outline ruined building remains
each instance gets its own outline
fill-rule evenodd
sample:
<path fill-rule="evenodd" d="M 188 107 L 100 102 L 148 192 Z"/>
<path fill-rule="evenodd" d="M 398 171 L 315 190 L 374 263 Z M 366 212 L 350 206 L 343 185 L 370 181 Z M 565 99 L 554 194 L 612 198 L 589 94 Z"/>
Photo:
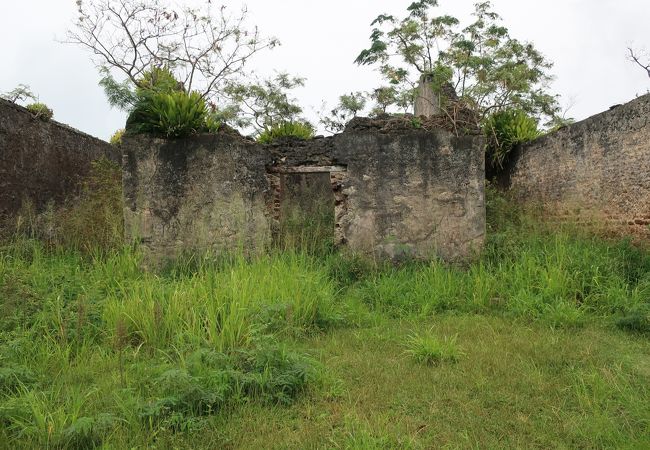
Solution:
<path fill-rule="evenodd" d="M 485 228 L 483 139 L 478 134 L 456 135 L 425 119 L 406 118 L 354 119 L 340 135 L 303 141 L 285 141 L 270 145 L 258 144 L 226 128 L 215 135 L 203 135 L 173 141 L 144 136 L 130 137 L 123 143 L 124 155 L 125 222 L 127 239 L 139 241 L 149 259 L 156 261 L 173 258 L 185 251 L 217 251 L 230 250 L 261 251 L 274 242 L 297 208 L 308 219 L 324 214 L 331 218 L 331 239 L 339 246 L 353 252 L 381 258 L 441 258 L 448 261 L 465 261 L 477 255 L 483 245 Z"/>
<path fill-rule="evenodd" d="M 118 163 L 121 159 L 120 151 L 106 142 L 52 120 L 47 121 L 41 120 L 26 109 L 8 101 L 0 99 L 0 224 L 17 213 L 26 201 L 30 202 L 37 211 L 42 211 L 48 204 L 59 205 L 76 194 L 82 181 L 89 173 L 92 161 L 104 157 Z"/>
<path fill-rule="evenodd" d="M 558 220 L 582 223 L 592 222 L 620 235 L 631 236 L 636 239 L 650 240 L 650 93 L 623 105 L 617 105 L 604 112 L 546 135 L 517 149 L 511 163 L 508 184 L 513 193 L 522 201 L 536 203 L 542 207 L 547 216 Z"/>

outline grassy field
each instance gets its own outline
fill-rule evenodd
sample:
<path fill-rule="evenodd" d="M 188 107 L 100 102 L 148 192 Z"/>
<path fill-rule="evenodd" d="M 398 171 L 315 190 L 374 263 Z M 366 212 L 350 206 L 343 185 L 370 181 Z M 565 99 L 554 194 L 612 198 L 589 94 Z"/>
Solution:
<path fill-rule="evenodd" d="M 92 256 L 18 237 L 0 248 L 0 448 L 361 448 L 650 448 L 650 254 L 625 242 L 609 242 L 574 232 L 521 223 L 516 217 L 501 217 L 490 224 L 489 242 L 482 258 L 467 268 L 454 268 L 435 262 L 388 267 L 333 253 L 309 254 L 287 251 L 249 260 L 237 256 L 183 260 L 157 274 L 140 271 L 138 252 L 128 249 Z"/>

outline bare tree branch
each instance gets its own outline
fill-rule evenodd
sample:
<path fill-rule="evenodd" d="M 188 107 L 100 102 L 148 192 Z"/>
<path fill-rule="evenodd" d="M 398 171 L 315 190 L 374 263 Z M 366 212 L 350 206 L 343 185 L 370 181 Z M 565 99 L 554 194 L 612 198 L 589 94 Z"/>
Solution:
<path fill-rule="evenodd" d="M 629 59 L 634 62 L 646 71 L 646 72 L 649 78 L 650 76 L 650 64 L 646 65 L 643 64 L 640 60 L 639 56 L 635 54 L 634 50 L 632 48 L 628 47 L 629 54 Z"/>
<path fill-rule="evenodd" d="M 172 71 L 187 91 L 197 90 L 204 98 L 215 99 L 220 96 L 220 89 L 243 73 L 246 63 L 255 53 L 280 44 L 275 38 L 263 38 L 256 28 L 248 29 L 246 25 L 247 12 L 245 8 L 235 14 L 230 14 L 225 6 L 216 7 L 209 1 L 199 8 L 177 8 L 166 0 L 77 0 L 79 14 L 72 29 L 68 32 L 66 42 L 79 45 L 90 50 L 94 56 L 95 63 L 101 68 L 120 73 L 138 87 L 143 73 L 154 67 L 166 67 Z"/>

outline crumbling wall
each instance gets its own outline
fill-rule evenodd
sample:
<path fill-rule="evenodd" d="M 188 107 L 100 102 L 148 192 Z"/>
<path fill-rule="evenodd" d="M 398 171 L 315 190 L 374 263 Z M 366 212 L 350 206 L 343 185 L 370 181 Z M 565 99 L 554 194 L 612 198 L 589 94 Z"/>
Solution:
<path fill-rule="evenodd" d="M 50 202 L 59 205 L 66 199 L 77 194 L 80 182 L 88 175 L 92 161 L 105 157 L 116 162 L 120 162 L 120 152 L 106 142 L 95 138 L 52 120 L 44 121 L 34 117 L 29 111 L 22 107 L 0 99 L 0 219 L 12 216 L 19 211 L 23 202 L 28 198 L 39 212 Z"/>
<path fill-rule="evenodd" d="M 347 132 L 334 137 L 333 163 L 345 163 L 347 179 L 342 191 L 347 199 L 347 211 L 341 226 L 348 246 L 351 250 L 397 259 L 404 257 L 412 257 L 428 259 L 438 257 L 448 261 L 465 261 L 477 255 L 483 245 L 485 232 L 484 177 L 483 139 L 476 135 L 456 136 L 445 130 L 403 129 L 391 129 L 382 125 L 380 121 L 357 119 L 349 125 Z"/>
<path fill-rule="evenodd" d="M 485 232 L 483 139 L 475 135 L 457 137 L 448 131 L 421 129 L 404 120 L 397 129 L 389 121 L 357 119 L 340 135 L 306 141 L 285 141 L 270 145 L 257 144 L 230 132 L 169 141 L 146 137 L 127 138 L 124 143 L 124 181 L 126 238 L 140 240 L 150 258 L 157 261 L 175 256 L 185 250 L 209 249 L 224 250 L 239 246 L 244 249 L 262 249 L 271 242 L 287 200 L 309 213 L 313 205 L 300 203 L 318 197 L 332 210 L 334 242 L 354 252 L 394 259 L 439 257 L 449 261 L 465 261 L 476 255 L 482 246 Z M 281 180 L 304 180 L 311 174 L 313 183 L 294 183 L 289 190 Z M 329 185 L 332 195 L 313 195 Z M 302 184 L 310 192 L 295 192 Z"/>
<path fill-rule="evenodd" d="M 523 201 L 539 203 L 548 215 L 563 221 L 593 221 L 619 233 L 641 237 L 650 238 L 650 95 L 645 95 L 627 103 L 552 133 L 519 148 L 515 153 L 509 176 L 510 187 L 516 196 Z"/>
<path fill-rule="evenodd" d="M 125 231 L 127 240 L 140 242 L 148 260 L 153 263 L 177 257 L 184 252 L 233 250 L 240 249 L 248 253 L 262 250 L 270 237 L 266 212 L 266 166 L 270 161 L 270 155 L 262 151 L 259 146 L 236 135 L 223 132 L 215 135 L 201 135 L 179 140 L 165 140 L 147 136 L 125 137 L 123 143 L 123 172 L 125 203 Z"/>

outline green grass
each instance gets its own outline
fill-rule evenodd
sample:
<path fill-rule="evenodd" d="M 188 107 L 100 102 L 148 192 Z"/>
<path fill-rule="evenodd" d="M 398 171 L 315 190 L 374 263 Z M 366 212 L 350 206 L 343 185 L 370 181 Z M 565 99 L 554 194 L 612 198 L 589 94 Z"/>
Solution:
<path fill-rule="evenodd" d="M 184 260 L 159 273 L 141 271 L 138 253 L 132 250 L 92 253 L 47 247 L 34 240 L 17 238 L 0 248 L 0 448 L 513 448 L 647 448 L 650 444 L 650 344 L 648 328 L 650 297 L 650 254 L 625 242 L 610 242 L 570 230 L 550 229 L 526 222 L 516 215 L 499 214 L 500 223 L 491 222 L 488 246 L 480 260 L 466 268 L 450 267 L 438 262 L 406 264 L 400 267 L 378 266 L 361 258 L 287 250 L 252 259 L 236 256 Z"/>
<path fill-rule="evenodd" d="M 406 341 L 406 353 L 412 357 L 418 363 L 429 365 L 436 365 L 446 362 L 456 362 L 462 354 L 456 343 L 456 337 L 447 337 L 439 338 L 430 332 L 426 333 L 409 335 Z"/>

